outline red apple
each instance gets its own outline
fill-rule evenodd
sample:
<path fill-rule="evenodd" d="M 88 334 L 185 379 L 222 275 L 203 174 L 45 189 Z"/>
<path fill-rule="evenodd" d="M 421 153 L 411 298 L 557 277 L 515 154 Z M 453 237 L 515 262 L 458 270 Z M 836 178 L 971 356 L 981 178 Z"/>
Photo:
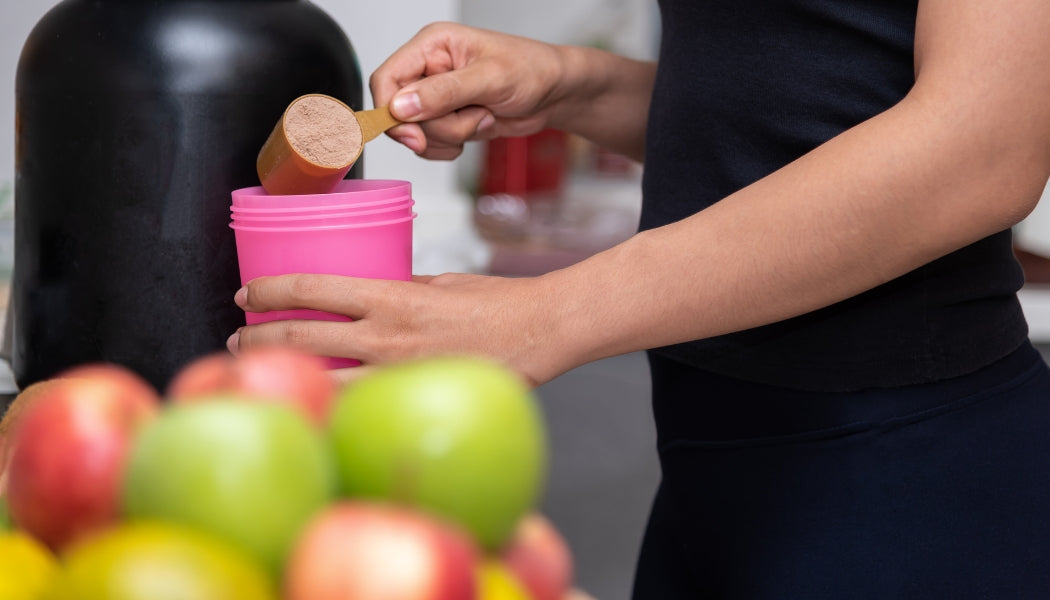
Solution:
<path fill-rule="evenodd" d="M 344 501 L 331 506 L 317 516 L 299 537 L 286 569 L 286 600 L 475 600 L 477 593 L 476 571 L 480 554 L 473 540 L 460 528 L 408 507 L 361 501 Z"/>
<path fill-rule="evenodd" d="M 159 397 L 156 389 L 142 377 L 128 368 L 113 363 L 89 363 L 70 368 L 60 373 L 56 378 L 61 379 L 92 379 L 106 382 L 111 388 L 114 395 L 124 396 L 131 399 L 132 403 L 136 403 L 145 398 L 151 406 L 156 407 Z"/>
<path fill-rule="evenodd" d="M 25 407 L 10 439 L 7 478 L 7 501 L 10 515 L 14 523 L 55 550 L 61 549 L 80 535 L 113 522 L 118 518 L 121 481 L 130 442 L 141 425 L 155 416 L 159 409 L 159 398 L 151 386 L 133 372 L 115 365 L 93 365 L 69 371 L 39 392 L 31 404 Z"/>
<path fill-rule="evenodd" d="M 178 402 L 187 402 L 194 401 L 213 394 L 230 390 L 233 386 L 232 364 L 234 357 L 228 353 L 223 351 L 205 355 L 194 360 L 176 372 L 166 389 L 165 397 L 170 400 Z"/>
<path fill-rule="evenodd" d="M 46 391 L 61 379 L 90 378 L 96 375 L 106 378 L 113 378 L 120 381 L 119 387 L 127 389 L 131 395 L 146 397 L 156 397 L 156 392 L 145 380 L 130 370 L 112 365 L 93 363 L 74 367 L 51 379 L 42 380 L 32 384 L 21 390 L 3 415 L 0 425 L 0 497 L 6 488 L 5 472 L 12 433 L 26 408 L 42 397 L 47 396 Z"/>
<path fill-rule="evenodd" d="M 521 520 L 507 546 L 502 549 L 499 556 L 500 560 L 519 580 L 529 593 L 533 600 L 563 600 L 569 593 L 572 585 L 574 566 L 571 551 L 566 541 L 550 520 L 538 513 L 531 513 Z"/>
<path fill-rule="evenodd" d="M 322 425 L 326 422 L 330 406 L 337 388 L 334 379 L 328 375 L 324 359 L 283 346 L 268 346 L 249 349 L 235 356 L 223 352 L 200 357 L 176 373 L 166 392 L 168 398 L 177 403 L 191 402 L 214 396 L 222 392 L 234 393 L 250 398 L 270 400 L 290 404 L 302 411 L 315 424 Z"/>
<path fill-rule="evenodd" d="M 9 448 L 13 432 L 26 408 L 36 403 L 44 391 L 53 386 L 57 379 L 39 381 L 30 385 L 20 392 L 9 406 L 0 421 L 0 497 L 4 496 L 6 488 L 6 471 L 8 463 Z"/>

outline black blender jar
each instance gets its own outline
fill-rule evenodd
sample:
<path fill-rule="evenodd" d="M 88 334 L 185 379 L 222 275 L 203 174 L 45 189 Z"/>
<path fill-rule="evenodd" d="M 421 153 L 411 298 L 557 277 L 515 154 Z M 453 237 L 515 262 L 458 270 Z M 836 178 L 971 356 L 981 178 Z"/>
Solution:
<path fill-rule="evenodd" d="M 105 361 L 130 367 L 162 391 L 177 370 L 195 357 L 223 348 L 227 337 L 244 323 L 244 313 L 231 301 L 239 283 L 234 237 L 229 225 L 230 191 L 259 183 L 254 161 L 268 134 L 291 100 L 309 92 L 336 96 L 356 111 L 363 108 L 362 76 L 353 47 L 342 30 L 326 13 L 306 0 L 63 0 L 42 18 L 25 42 L 16 77 L 15 253 L 9 314 L 11 365 L 19 389 L 78 364 Z M 358 161 L 348 177 L 361 177 L 363 161 Z"/>

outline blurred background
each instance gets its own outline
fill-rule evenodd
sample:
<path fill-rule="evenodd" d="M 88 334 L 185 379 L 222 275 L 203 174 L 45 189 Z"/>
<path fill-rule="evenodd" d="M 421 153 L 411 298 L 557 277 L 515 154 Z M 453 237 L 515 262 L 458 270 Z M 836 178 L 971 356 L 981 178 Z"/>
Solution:
<path fill-rule="evenodd" d="M 427 162 L 383 136 L 368 145 L 365 177 L 411 179 L 419 213 L 414 236 L 416 273 L 454 271 L 530 275 L 566 265 L 629 237 L 636 227 L 640 202 L 640 166 L 557 132 L 544 132 L 528 138 L 472 145 L 456 162 Z M 585 365 L 538 389 L 550 424 L 553 465 L 543 511 L 563 530 L 576 555 L 579 585 L 602 600 L 623 600 L 629 597 L 631 575 L 652 492 L 659 478 L 654 452 L 647 365 L 643 354 L 633 354 Z M 344 29 L 355 48 L 365 79 L 395 49 L 432 21 L 457 21 L 554 42 L 599 46 L 638 58 L 654 58 L 659 34 L 655 3 L 650 0 L 535 0 L 525 3 L 508 0 L 316 0 Z M 0 0 L 0 309 L 5 302 L 12 255 L 14 100 L 15 71 L 22 44 L 36 21 L 56 3 L 50 0 Z M 1021 295 L 1036 341 L 1050 342 L 1050 201 L 1048 199 L 1016 230 L 1018 242 L 1029 258 L 1030 282 Z"/>

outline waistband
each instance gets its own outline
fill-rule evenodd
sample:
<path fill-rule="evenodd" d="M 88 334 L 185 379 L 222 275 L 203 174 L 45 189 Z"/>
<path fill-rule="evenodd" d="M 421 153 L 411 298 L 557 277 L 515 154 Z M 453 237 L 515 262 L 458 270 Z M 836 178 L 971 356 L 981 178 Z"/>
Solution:
<path fill-rule="evenodd" d="M 756 439 L 839 429 L 857 430 L 890 420 L 923 415 L 971 398 L 975 400 L 995 391 L 1018 385 L 1041 370 L 1050 372 L 1039 351 L 1028 340 L 1001 359 L 970 374 L 941 381 L 900 388 L 863 390 L 852 392 L 816 392 L 787 389 L 713 374 L 651 352 L 649 358 L 653 384 L 653 406 L 659 445 L 675 441 L 722 441 Z"/>

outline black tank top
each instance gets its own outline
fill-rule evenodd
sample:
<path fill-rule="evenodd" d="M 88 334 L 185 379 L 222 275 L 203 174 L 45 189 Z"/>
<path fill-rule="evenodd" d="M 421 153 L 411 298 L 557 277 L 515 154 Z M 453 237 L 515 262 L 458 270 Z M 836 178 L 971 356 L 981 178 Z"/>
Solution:
<path fill-rule="evenodd" d="M 913 47 L 917 0 L 661 0 L 662 34 L 658 71 L 649 119 L 641 226 L 643 230 L 683 219 L 790 162 L 839 133 L 895 105 L 913 86 Z M 1027 337 L 1027 328 L 1016 294 L 1024 279 L 1012 252 L 1010 231 L 1003 231 L 853 298 L 803 316 L 733 334 L 657 349 L 661 355 L 716 373 L 790 388 L 838 391 L 917 384 L 968 373 L 1010 353 Z"/>

